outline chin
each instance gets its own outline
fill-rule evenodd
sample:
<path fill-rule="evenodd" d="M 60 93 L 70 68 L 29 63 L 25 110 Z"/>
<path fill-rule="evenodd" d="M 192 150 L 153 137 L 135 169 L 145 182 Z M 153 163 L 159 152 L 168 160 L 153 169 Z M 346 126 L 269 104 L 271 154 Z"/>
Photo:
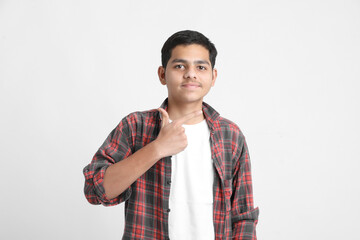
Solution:
<path fill-rule="evenodd" d="M 189 104 L 192 103 L 202 102 L 205 95 L 193 92 L 191 93 L 188 92 L 188 93 L 170 95 L 169 98 L 174 100 L 176 102 Z"/>
<path fill-rule="evenodd" d="M 203 97 L 193 97 L 185 96 L 187 97 L 182 97 L 180 98 L 182 102 L 187 103 L 193 103 L 198 102 L 203 100 Z"/>

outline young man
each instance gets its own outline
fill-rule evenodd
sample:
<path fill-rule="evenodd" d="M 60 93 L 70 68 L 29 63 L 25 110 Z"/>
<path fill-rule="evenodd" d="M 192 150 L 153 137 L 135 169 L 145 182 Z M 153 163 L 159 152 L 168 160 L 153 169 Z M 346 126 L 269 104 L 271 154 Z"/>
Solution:
<path fill-rule="evenodd" d="M 111 133 L 96 153 L 91 163 L 84 168 L 86 198 L 91 204 L 115 205 L 125 201 L 125 227 L 123 239 L 217 239 L 222 240 L 227 239 L 256 240 L 256 227 L 259 209 L 253 207 L 252 184 L 248 149 L 243 135 L 235 124 L 219 115 L 216 111 L 202 100 L 214 84 L 217 76 L 217 71 L 214 67 L 217 53 L 215 46 L 201 33 L 194 31 L 182 31 L 174 34 L 166 41 L 162 49 L 162 64 L 157 71 L 161 84 L 166 85 L 168 90 L 168 97 L 158 109 L 142 112 L 135 112 L 125 117 Z"/>

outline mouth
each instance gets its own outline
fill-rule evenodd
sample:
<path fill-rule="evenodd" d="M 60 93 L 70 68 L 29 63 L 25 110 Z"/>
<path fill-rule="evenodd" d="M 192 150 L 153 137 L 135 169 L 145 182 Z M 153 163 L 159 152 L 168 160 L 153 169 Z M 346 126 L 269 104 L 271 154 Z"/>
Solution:
<path fill-rule="evenodd" d="M 201 85 L 197 83 L 185 83 L 180 86 L 187 89 L 196 89 L 201 87 Z"/>

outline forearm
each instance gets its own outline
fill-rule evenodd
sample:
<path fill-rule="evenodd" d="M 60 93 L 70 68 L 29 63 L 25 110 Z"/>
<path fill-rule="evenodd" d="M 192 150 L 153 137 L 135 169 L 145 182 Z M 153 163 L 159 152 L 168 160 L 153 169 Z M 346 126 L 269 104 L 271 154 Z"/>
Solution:
<path fill-rule="evenodd" d="M 106 195 L 108 199 L 112 199 L 118 196 L 123 192 L 134 182 L 149 169 L 159 160 L 163 157 L 159 153 L 158 143 L 155 140 L 133 154 L 127 158 L 120 161 L 108 167 L 105 173 L 103 183 Z"/>
<path fill-rule="evenodd" d="M 182 124 L 189 120 L 202 114 L 202 111 L 197 111 L 189 114 L 181 118 L 169 123 L 169 117 L 167 113 L 164 109 L 159 109 L 163 115 L 161 129 L 156 139 L 131 155 L 123 158 L 115 163 L 113 161 L 103 174 L 103 181 L 102 185 L 104 189 L 102 194 L 107 200 L 111 200 L 115 198 L 125 191 L 126 189 L 149 169 L 159 160 L 164 157 L 176 154 L 184 150 L 187 145 L 187 140 L 185 130 L 182 126 Z M 122 134 L 123 140 L 118 142 L 126 143 L 127 141 L 124 134 Z M 127 148 L 124 148 L 122 152 L 126 152 Z M 118 145 L 118 143 L 111 143 L 114 144 Z M 90 174 L 89 180 L 92 176 Z M 112 160 L 115 159 L 111 157 Z"/>
<path fill-rule="evenodd" d="M 258 208 L 254 208 L 252 178 L 251 169 L 251 165 L 247 145 L 244 138 L 243 140 L 242 147 L 240 153 L 239 161 L 236 167 L 236 173 L 233 184 L 235 188 L 233 201 L 232 204 L 232 211 L 233 235 L 233 239 L 242 240 L 256 240 L 256 227 L 258 220 L 259 210 Z"/>

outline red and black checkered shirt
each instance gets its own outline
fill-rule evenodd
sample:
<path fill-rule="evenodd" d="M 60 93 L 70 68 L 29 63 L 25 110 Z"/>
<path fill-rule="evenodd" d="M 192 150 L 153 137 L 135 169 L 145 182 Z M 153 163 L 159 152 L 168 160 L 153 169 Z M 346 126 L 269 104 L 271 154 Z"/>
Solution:
<path fill-rule="evenodd" d="M 94 156 L 91 163 L 84 168 L 85 182 L 85 195 L 90 204 L 102 204 L 106 206 L 115 205 L 125 201 L 125 226 L 123 239 L 144 239 L 148 240 L 161 239 L 168 239 L 169 196 L 171 188 L 171 156 L 161 159 L 139 178 L 126 190 L 119 196 L 111 200 L 106 197 L 103 185 L 103 180 L 106 169 L 111 165 L 126 158 L 152 141 L 156 139 L 160 130 L 161 119 L 158 110 L 149 110 L 151 111 L 137 112 L 133 113 L 124 118 L 110 134 Z M 208 104 L 203 103 L 203 112 L 210 130 L 210 143 L 215 172 L 213 191 L 214 192 L 213 219 L 216 240 L 232 239 L 247 240 L 256 240 L 256 226 L 259 212 L 258 208 L 254 209 L 253 203 L 252 182 L 248 149 L 243 135 L 237 125 L 222 117 L 212 108 Z M 167 110 L 167 98 L 161 107 Z"/>

